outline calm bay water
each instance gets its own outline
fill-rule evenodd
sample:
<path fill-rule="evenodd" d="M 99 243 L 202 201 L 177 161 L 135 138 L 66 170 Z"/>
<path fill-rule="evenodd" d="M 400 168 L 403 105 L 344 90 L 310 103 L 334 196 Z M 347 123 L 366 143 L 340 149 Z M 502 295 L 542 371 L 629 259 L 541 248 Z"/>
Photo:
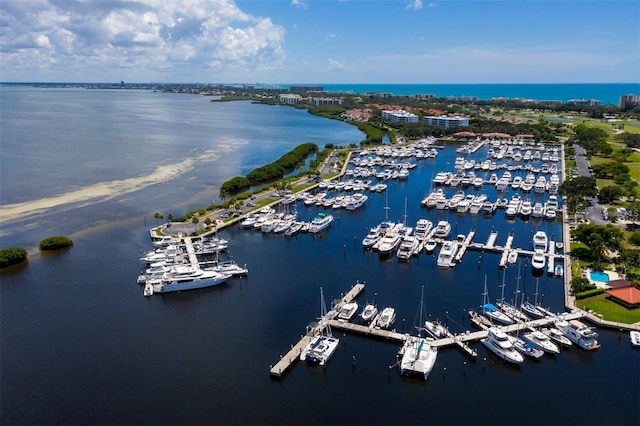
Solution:
<path fill-rule="evenodd" d="M 639 424 L 640 352 L 631 350 L 626 333 L 599 328 L 602 348 L 592 353 L 574 349 L 514 368 L 501 363 L 479 343 L 475 363 L 453 348 L 440 351 L 434 371 L 426 382 L 403 378 L 392 368 L 398 348 L 392 343 L 343 334 L 339 348 L 324 369 L 298 364 L 280 381 L 270 379 L 268 369 L 300 336 L 318 313 L 320 286 L 328 301 L 346 291 L 357 279 L 368 284 L 360 300 L 396 307 L 399 330 L 412 331 L 423 285 L 427 313 L 447 322 L 456 333 L 471 327 L 463 311 L 480 306 L 485 275 L 492 300 L 500 296 L 498 255 L 469 252 L 454 270 L 437 269 L 433 257 L 423 254 L 409 265 L 362 251 L 360 243 L 368 228 L 383 220 L 387 203 L 391 220 L 404 220 L 411 224 L 421 217 L 452 220 L 455 234 L 476 230 L 475 241 L 485 241 L 493 228 L 502 244 L 510 231 L 515 233 L 514 246 L 527 247 L 534 229 L 545 229 L 550 236 L 560 236 L 560 225 L 541 222 L 506 222 L 500 211 L 491 219 L 428 211 L 419 206 L 436 171 L 453 168 L 455 147 L 444 148 L 436 160 L 423 160 L 406 182 L 392 182 L 387 194 L 373 194 L 362 211 L 339 211 L 330 231 L 319 236 L 301 235 L 289 239 L 231 227 L 220 233 L 230 240 L 229 255 L 250 268 L 250 276 L 216 288 L 145 298 L 135 280 L 139 270 L 138 253 L 151 247 L 147 233 L 155 211 L 180 213 L 207 203 L 221 181 L 269 161 L 302 142 L 346 144 L 359 141 L 363 135 L 344 124 L 311 116 L 300 110 L 239 103 L 211 103 L 201 97 L 136 92 L 22 89 L 8 94 L 2 87 L 1 136 L 2 204 L 34 201 L 70 191 L 63 181 L 82 187 L 152 172 L 158 164 L 172 164 L 218 148 L 220 141 L 228 141 L 232 148 L 215 158 L 197 160 L 182 174 L 103 200 L 80 201 L 69 211 L 59 207 L 2 226 L 2 244 L 32 245 L 51 233 L 74 234 L 75 247 L 57 255 L 33 256 L 28 266 L 1 273 L 1 366 L 0 423 L 9 424 Z M 562 282 L 546 275 L 539 279 L 540 298 L 554 311 L 562 311 Z M 523 262 L 519 287 L 532 299 L 536 281 Z M 518 278 L 517 266 L 506 269 L 506 295 L 513 293 Z M 320 210 L 299 206 L 301 217 L 307 220 Z M 47 110 L 55 110 L 53 122 L 45 120 Z M 20 116 L 23 128 L 12 122 Z M 75 125 L 57 127 L 60 121 Z"/>

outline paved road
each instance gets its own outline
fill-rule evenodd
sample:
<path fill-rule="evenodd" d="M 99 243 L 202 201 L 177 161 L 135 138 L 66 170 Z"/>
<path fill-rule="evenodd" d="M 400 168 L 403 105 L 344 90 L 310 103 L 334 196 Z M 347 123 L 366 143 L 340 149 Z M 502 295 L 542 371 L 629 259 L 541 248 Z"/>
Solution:
<path fill-rule="evenodd" d="M 609 222 L 602 217 L 602 212 L 606 207 L 598 203 L 597 198 L 587 197 L 586 198 L 588 205 L 586 209 L 587 215 L 587 219 L 592 223 L 599 225 L 603 225 Z M 578 145 L 574 144 L 578 174 L 580 176 L 591 177 L 590 165 L 586 155 L 584 148 Z"/>

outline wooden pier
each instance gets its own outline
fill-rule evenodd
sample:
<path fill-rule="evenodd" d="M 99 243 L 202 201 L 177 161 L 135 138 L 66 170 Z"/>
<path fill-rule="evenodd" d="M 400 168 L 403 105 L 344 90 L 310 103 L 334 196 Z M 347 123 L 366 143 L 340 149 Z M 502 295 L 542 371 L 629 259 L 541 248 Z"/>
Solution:
<path fill-rule="evenodd" d="M 352 302 L 362 291 L 366 285 L 358 282 L 335 306 L 331 313 L 326 315 L 295 344 L 286 355 L 282 356 L 278 363 L 270 368 L 271 377 L 279 378 L 296 362 L 304 349 L 321 330 L 327 325 L 334 328 L 356 334 L 374 337 L 399 343 L 403 348 L 407 341 L 416 337 L 406 333 L 400 333 L 394 330 L 381 329 L 375 326 L 377 318 L 372 321 L 369 325 L 357 324 L 342 320 L 333 319 L 344 304 Z M 468 343 L 486 338 L 488 334 L 488 329 L 491 324 L 486 318 L 476 313 L 477 317 L 485 321 L 471 321 L 481 330 L 477 331 L 468 331 L 458 334 L 453 334 L 446 328 L 446 337 L 429 341 L 429 345 L 437 349 L 453 346 L 457 346 L 468 356 L 474 360 L 477 356 L 477 351 L 470 347 Z M 553 324 L 557 319 L 570 320 L 579 319 L 585 316 L 585 312 L 579 311 L 558 315 L 550 315 L 542 319 L 536 319 L 522 322 L 517 322 L 511 325 L 499 327 L 506 333 L 517 332 L 521 330 L 532 330 L 536 328 Z"/>
<path fill-rule="evenodd" d="M 199 268 L 199 264 L 195 251 L 191 237 L 183 237 L 182 239 L 188 255 L 189 259 L 190 262 L 193 268 L 195 269 Z"/>
<path fill-rule="evenodd" d="M 329 313 L 319 320 L 317 325 L 307 332 L 307 334 L 302 336 L 300 340 L 294 345 L 291 348 L 275 365 L 270 368 L 270 373 L 272 377 L 281 377 L 289 367 L 291 367 L 299 358 L 302 351 L 320 331 L 324 328 L 325 324 L 331 324 L 335 321 L 329 320 Z M 362 283 L 357 282 L 345 296 L 341 298 L 337 305 L 334 308 L 333 313 L 338 312 L 346 304 L 354 300 L 366 286 Z"/>

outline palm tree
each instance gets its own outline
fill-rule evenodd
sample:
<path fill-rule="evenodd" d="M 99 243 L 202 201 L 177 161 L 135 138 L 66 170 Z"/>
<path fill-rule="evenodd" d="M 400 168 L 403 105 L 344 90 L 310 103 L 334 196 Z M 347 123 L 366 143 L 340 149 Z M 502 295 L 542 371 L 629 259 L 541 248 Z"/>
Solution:
<path fill-rule="evenodd" d="M 197 216 L 193 216 L 192 221 L 193 224 L 194 222 L 194 233 L 197 233 L 197 225 L 199 222 L 199 218 Z"/>
<path fill-rule="evenodd" d="M 156 218 L 156 222 L 157 226 L 159 225 L 158 221 L 160 218 L 160 214 L 159 212 L 155 212 L 154 215 L 155 220 Z"/>

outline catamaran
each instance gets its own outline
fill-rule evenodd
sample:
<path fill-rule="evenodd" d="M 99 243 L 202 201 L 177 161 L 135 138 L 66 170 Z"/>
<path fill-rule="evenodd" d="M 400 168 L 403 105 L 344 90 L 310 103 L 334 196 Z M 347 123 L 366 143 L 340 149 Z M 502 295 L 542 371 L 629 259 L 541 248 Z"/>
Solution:
<path fill-rule="evenodd" d="M 331 356 L 333 354 L 339 343 L 339 339 L 332 336 L 331 329 L 327 321 L 325 300 L 324 302 L 322 287 L 321 289 L 321 315 L 319 319 L 320 322 L 317 328 L 318 333 L 307 345 L 300 354 L 300 360 L 305 361 L 323 366 Z"/>

